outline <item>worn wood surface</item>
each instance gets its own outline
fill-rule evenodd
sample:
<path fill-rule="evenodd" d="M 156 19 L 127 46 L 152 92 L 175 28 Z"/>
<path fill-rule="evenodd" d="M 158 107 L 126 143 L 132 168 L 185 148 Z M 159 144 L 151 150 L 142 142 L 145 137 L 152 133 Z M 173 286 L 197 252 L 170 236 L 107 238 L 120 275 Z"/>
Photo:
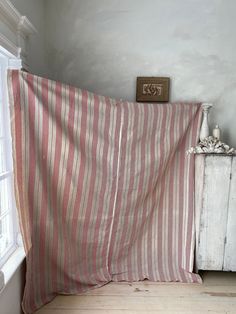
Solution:
<path fill-rule="evenodd" d="M 236 271 L 236 159 L 235 156 L 232 160 L 231 181 L 230 187 L 229 202 L 228 209 L 227 230 L 225 248 L 224 265 L 224 269 L 227 270 Z"/>
<path fill-rule="evenodd" d="M 224 259 L 225 243 L 227 230 L 229 194 L 230 186 L 230 178 L 232 157 L 226 156 L 209 155 L 205 157 L 204 174 L 203 183 L 202 208 L 200 218 L 199 235 L 199 239 L 197 257 L 197 265 L 198 269 L 215 270 L 223 270 Z"/>
<path fill-rule="evenodd" d="M 196 239 L 196 268 L 206 270 L 217 270 L 236 271 L 236 157 L 231 156 L 213 155 L 201 155 L 196 157 L 195 164 L 196 175 L 195 180 L 195 199 Z"/>
<path fill-rule="evenodd" d="M 144 313 L 189 314 L 194 313 L 198 314 L 213 313 L 225 313 L 229 314 L 236 313 L 236 273 L 207 272 L 203 276 L 204 280 L 203 284 L 154 283 L 147 281 L 135 283 L 128 283 L 124 282 L 118 283 L 110 283 L 101 288 L 90 291 L 83 295 L 77 296 L 58 296 L 50 303 L 45 306 L 40 310 L 35 313 L 40 314 L 89 314 L 104 313 L 117 314 L 124 313 L 128 314 L 137 313 Z"/>
<path fill-rule="evenodd" d="M 195 266 L 197 272 L 198 268 L 198 261 L 197 256 L 198 258 L 199 244 L 200 222 L 202 207 L 203 203 L 202 198 L 203 194 L 204 178 L 204 169 L 205 159 L 204 155 L 195 155 L 195 216 L 196 236 L 196 252 L 195 257 L 196 261 Z"/>

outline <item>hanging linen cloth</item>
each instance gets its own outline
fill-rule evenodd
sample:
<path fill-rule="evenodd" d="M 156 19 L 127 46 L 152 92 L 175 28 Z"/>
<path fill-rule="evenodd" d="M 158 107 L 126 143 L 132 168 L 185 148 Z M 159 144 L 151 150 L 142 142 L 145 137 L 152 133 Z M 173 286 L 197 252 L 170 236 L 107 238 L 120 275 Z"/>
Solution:
<path fill-rule="evenodd" d="M 77 294 L 92 288 L 101 286 L 111 281 L 138 281 L 146 278 L 153 281 L 200 282 L 200 277 L 192 273 L 194 254 L 194 158 L 186 154 L 186 149 L 197 144 L 201 115 L 200 104 L 146 104 L 118 101 L 20 71 L 13 70 L 8 72 L 9 95 L 13 144 L 15 192 L 27 262 L 26 282 L 23 303 L 24 312 L 29 314 L 51 300 L 58 294 Z"/>

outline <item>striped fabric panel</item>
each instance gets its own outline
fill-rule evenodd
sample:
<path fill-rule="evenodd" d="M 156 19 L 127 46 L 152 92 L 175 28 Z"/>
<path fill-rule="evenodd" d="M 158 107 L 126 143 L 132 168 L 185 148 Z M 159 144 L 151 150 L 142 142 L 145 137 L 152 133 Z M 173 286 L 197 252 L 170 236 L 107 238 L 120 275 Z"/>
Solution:
<path fill-rule="evenodd" d="M 12 126 L 16 200 L 20 218 L 20 222 L 27 258 L 27 275 L 23 303 L 24 312 L 30 314 L 54 298 L 58 294 L 74 294 L 81 293 L 91 288 L 102 286 L 110 281 L 135 281 L 147 278 L 154 281 L 200 282 L 198 275 L 192 273 L 194 255 L 194 161 L 192 156 L 186 156 L 186 150 L 197 142 L 201 116 L 200 104 L 148 104 L 120 102 L 63 84 L 18 71 L 13 70 L 8 72 L 9 94 Z"/>
<path fill-rule="evenodd" d="M 199 115 L 196 105 L 182 104 L 165 104 L 161 105 L 126 103 L 122 103 L 126 126 L 123 130 L 121 149 L 122 153 L 118 194 L 116 208 L 116 215 L 114 221 L 112 245 L 110 252 L 110 264 L 113 282 L 124 280 L 135 281 L 147 278 L 154 281 L 170 281 L 199 282 L 199 277 L 191 273 L 193 268 L 194 233 L 194 193 L 193 188 L 194 168 L 193 159 L 185 154 L 187 148 L 196 142 L 199 123 Z"/>

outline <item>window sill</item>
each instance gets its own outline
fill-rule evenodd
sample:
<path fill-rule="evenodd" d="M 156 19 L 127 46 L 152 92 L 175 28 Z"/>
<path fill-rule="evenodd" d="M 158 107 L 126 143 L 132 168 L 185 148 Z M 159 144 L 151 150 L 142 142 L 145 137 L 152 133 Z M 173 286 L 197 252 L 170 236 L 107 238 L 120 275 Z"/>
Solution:
<path fill-rule="evenodd" d="M 24 247 L 23 249 L 22 245 L 15 250 L 1 269 L 0 274 L 0 293 L 3 290 L 12 277 L 22 263 L 25 257 Z M 1 278 L 1 272 L 3 276 Z M 1 285 L 1 281 L 3 281 L 2 283 Z"/>

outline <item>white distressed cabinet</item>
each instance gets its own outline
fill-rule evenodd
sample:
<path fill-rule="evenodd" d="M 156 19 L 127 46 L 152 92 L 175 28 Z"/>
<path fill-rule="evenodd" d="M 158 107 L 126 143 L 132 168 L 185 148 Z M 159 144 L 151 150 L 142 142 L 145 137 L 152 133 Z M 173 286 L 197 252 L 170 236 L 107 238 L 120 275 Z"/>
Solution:
<path fill-rule="evenodd" d="M 236 271 L 236 156 L 218 155 L 212 155 L 197 155 L 195 159 L 195 198 L 196 244 L 196 265 L 197 269 L 210 270 Z"/>

